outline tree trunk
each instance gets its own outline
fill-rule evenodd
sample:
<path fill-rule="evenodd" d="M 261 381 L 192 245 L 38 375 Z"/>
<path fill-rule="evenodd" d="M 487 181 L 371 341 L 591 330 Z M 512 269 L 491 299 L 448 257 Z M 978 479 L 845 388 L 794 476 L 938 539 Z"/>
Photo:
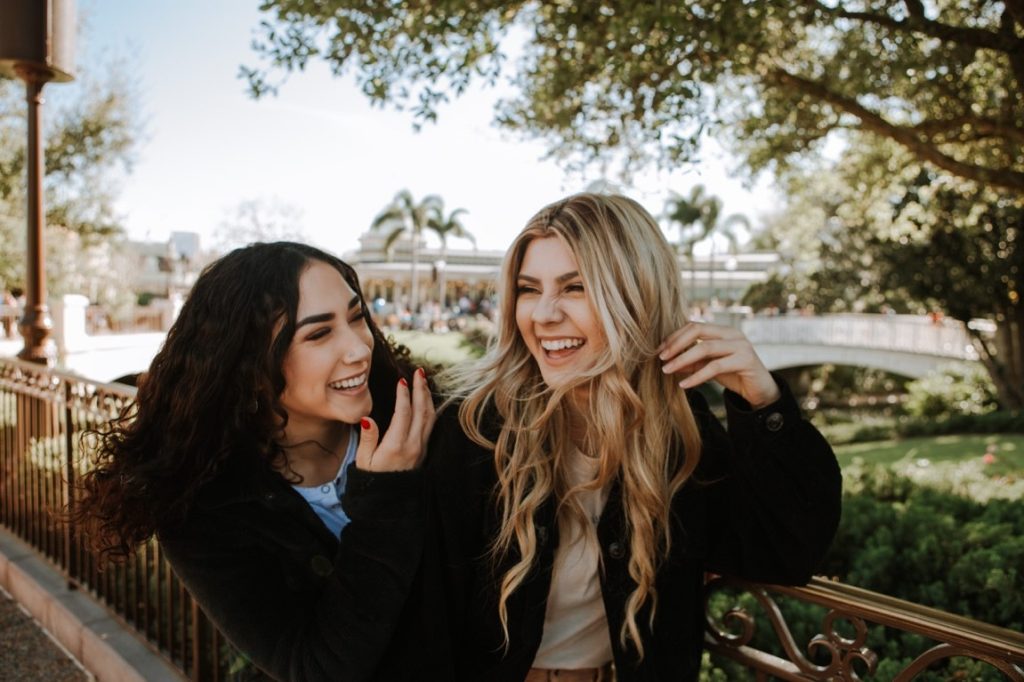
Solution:
<path fill-rule="evenodd" d="M 411 272 L 411 290 L 410 311 L 414 316 L 418 314 L 419 310 L 418 264 L 419 246 L 419 234 L 412 230 Z"/>
<path fill-rule="evenodd" d="M 444 271 L 447 269 L 447 243 L 442 236 L 441 241 L 441 263 L 440 270 L 437 274 L 437 287 L 439 294 L 437 301 L 441 307 L 441 314 L 444 314 L 445 303 L 447 300 L 447 277 Z"/>
<path fill-rule="evenodd" d="M 991 337 L 976 329 L 968 329 L 981 360 L 993 381 L 996 388 L 1001 409 L 1016 410 L 1024 409 L 1024 329 L 1018 305 L 1005 309 L 996 311 L 996 328 Z"/>

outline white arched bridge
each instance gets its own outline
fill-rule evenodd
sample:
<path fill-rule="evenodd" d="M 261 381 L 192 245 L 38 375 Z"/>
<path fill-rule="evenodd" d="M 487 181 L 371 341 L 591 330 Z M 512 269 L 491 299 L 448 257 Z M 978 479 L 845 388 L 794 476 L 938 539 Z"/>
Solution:
<path fill-rule="evenodd" d="M 980 358 L 967 331 L 960 322 L 949 320 L 935 321 L 925 316 L 869 314 L 834 314 L 811 316 L 794 315 L 746 317 L 734 320 L 750 340 L 769 370 L 825 364 L 847 365 L 874 368 L 913 378 L 921 377 L 937 367 L 952 361 L 976 361 Z M 990 322 L 980 320 L 971 323 L 984 328 L 992 326 Z"/>

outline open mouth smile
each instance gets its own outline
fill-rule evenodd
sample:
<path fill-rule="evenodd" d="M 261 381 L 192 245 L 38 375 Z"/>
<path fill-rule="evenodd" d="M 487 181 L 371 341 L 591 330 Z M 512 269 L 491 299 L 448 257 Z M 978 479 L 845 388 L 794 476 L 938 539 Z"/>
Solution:
<path fill-rule="evenodd" d="M 368 378 L 368 372 L 363 372 L 361 374 L 351 377 L 331 382 L 327 385 L 332 389 L 342 391 L 356 391 L 365 386 Z"/>
<path fill-rule="evenodd" d="M 539 341 L 540 346 L 543 351 L 546 358 L 552 360 L 557 360 L 571 356 L 573 354 L 586 343 L 586 339 L 575 337 L 565 337 L 567 338 L 547 339 L 543 339 Z"/>

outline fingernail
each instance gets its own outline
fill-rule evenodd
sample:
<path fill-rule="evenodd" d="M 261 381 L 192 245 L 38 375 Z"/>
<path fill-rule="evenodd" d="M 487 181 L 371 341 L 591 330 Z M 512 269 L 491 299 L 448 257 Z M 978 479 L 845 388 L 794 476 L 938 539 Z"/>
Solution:
<path fill-rule="evenodd" d="M 362 430 L 366 430 L 370 429 L 371 425 L 371 424 L 369 420 L 365 418 L 361 418 L 360 423 Z"/>
<path fill-rule="evenodd" d="M 404 386 L 408 387 L 408 383 L 405 378 L 400 378 L 400 383 Z"/>
<path fill-rule="evenodd" d="M 419 367 L 416 371 L 421 377 L 425 379 L 426 378 L 426 374 L 425 370 L 421 367 Z"/>

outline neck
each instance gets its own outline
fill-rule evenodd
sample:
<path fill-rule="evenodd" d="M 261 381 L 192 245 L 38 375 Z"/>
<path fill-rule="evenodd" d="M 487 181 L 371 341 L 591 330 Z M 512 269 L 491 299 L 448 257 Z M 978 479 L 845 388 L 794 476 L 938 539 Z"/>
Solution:
<path fill-rule="evenodd" d="M 276 464 L 279 471 L 289 480 L 301 478 L 301 485 L 308 486 L 320 485 L 334 479 L 341 464 L 351 436 L 351 425 L 340 422 L 327 422 L 315 426 L 309 425 L 289 424 L 286 428 L 284 435 L 278 442 L 284 452 Z"/>
<path fill-rule="evenodd" d="M 569 416 L 569 434 L 571 442 L 584 454 L 588 454 L 588 448 L 589 448 L 587 435 L 588 431 L 588 423 L 584 412 L 579 407 L 575 401 L 569 401 L 568 418 Z"/>

